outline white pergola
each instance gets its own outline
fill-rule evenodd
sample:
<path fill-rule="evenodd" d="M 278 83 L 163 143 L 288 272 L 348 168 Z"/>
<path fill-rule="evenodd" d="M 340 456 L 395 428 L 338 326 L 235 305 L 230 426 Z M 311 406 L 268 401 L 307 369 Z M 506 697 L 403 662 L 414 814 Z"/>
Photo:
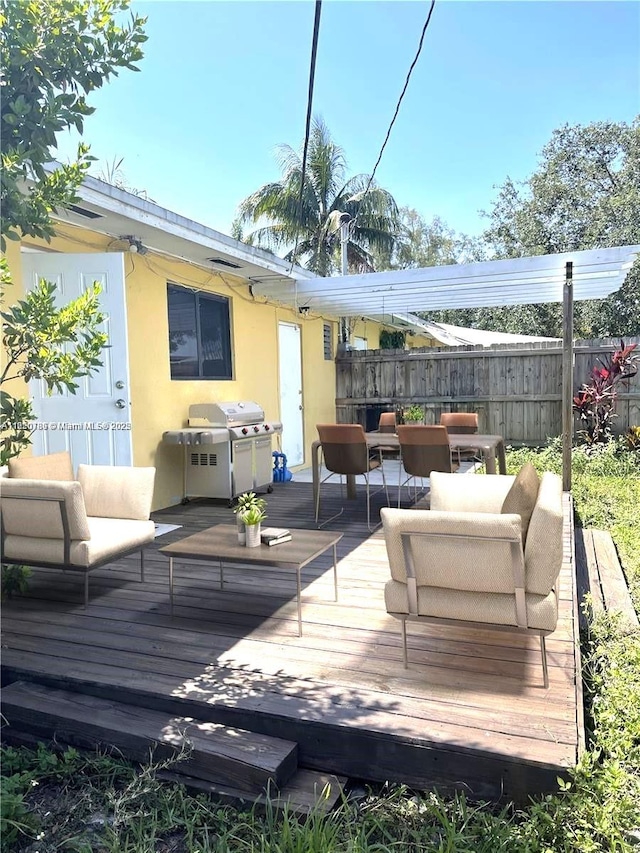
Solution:
<path fill-rule="evenodd" d="M 563 485 L 567 492 L 571 487 L 572 399 L 573 393 L 573 301 L 578 300 L 604 298 L 619 289 L 640 251 L 640 246 L 636 245 L 503 260 L 356 275 L 298 280 L 293 282 L 253 283 L 253 293 L 306 312 L 347 317 L 376 317 L 384 321 L 385 315 L 423 311 L 559 302 L 563 303 Z"/>

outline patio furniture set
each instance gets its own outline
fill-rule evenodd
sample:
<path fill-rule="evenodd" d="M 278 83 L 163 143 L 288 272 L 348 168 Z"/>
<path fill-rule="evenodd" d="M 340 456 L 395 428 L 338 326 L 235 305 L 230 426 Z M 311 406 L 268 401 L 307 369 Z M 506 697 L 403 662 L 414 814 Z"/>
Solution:
<path fill-rule="evenodd" d="M 488 457 L 497 455 L 504 472 L 504 449 L 499 436 L 463 435 L 459 441 L 448 435 L 448 471 L 427 470 L 431 480 L 431 510 L 382 508 L 381 517 L 391 576 L 385 588 L 386 611 L 402 623 L 404 666 L 408 666 L 406 621 L 429 621 L 534 633 L 540 637 L 545 687 L 548 683 L 544 636 L 555 629 L 557 620 L 557 579 L 562 561 L 562 488 L 560 478 L 547 472 L 540 482 L 532 466 L 525 466 L 517 477 L 461 477 L 452 474 L 451 449 L 481 449 Z M 143 550 L 154 538 L 154 524 L 149 519 L 155 469 L 80 465 L 75 480 L 69 455 L 64 453 L 12 461 L 1 485 L 3 562 L 83 572 L 85 577 L 84 604 L 88 604 L 88 576 L 92 570 L 134 552 L 141 552 L 140 580 L 144 580 Z M 250 549 L 238 545 L 235 524 L 214 526 L 159 549 L 169 558 L 169 610 L 174 613 L 174 561 L 180 559 L 219 564 L 220 587 L 224 589 L 224 563 L 285 569 L 296 573 L 298 635 L 302 637 L 301 571 L 310 562 L 332 548 L 335 600 L 338 601 L 337 548 L 341 532 L 292 529 L 292 540 L 271 548 L 265 545 Z M 395 431 L 366 434 L 358 425 L 320 425 L 320 441 L 314 445 L 314 505 L 319 512 L 318 446 L 321 442 L 325 463 L 352 478 L 384 463 L 384 453 L 399 449 L 409 476 L 428 476 L 422 466 L 436 444 L 431 436 L 447 434 L 446 427 L 398 426 Z M 416 438 L 416 430 L 435 430 L 425 442 Z M 371 448 L 378 450 L 377 458 L 368 456 Z M 442 468 L 447 468 L 440 445 Z"/>

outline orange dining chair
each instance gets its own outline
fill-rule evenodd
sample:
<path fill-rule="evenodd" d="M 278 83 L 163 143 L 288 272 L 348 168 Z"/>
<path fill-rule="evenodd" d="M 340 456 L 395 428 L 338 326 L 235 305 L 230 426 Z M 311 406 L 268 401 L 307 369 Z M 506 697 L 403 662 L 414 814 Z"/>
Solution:
<path fill-rule="evenodd" d="M 379 433 L 390 433 L 395 434 L 397 425 L 395 412 L 382 412 L 379 417 L 378 430 Z M 381 461 L 384 461 L 384 458 L 391 459 L 399 459 L 399 447 L 396 445 L 380 445 L 375 449 L 380 453 Z"/>
<path fill-rule="evenodd" d="M 478 434 L 478 415 L 474 412 L 447 412 L 440 415 L 440 423 L 445 426 L 450 434 Z M 458 463 L 459 465 L 463 459 L 470 460 L 475 460 L 479 452 L 473 448 L 458 448 L 456 452 Z"/>
<path fill-rule="evenodd" d="M 418 495 L 417 478 L 429 478 L 432 471 L 437 471 L 453 473 L 455 469 L 451 459 L 451 450 L 446 427 L 441 425 L 399 425 L 396 430 L 399 439 L 401 462 L 398 483 L 398 507 L 400 507 L 402 489 L 410 480 L 414 480 L 414 502 L 417 502 Z M 403 481 L 402 476 L 403 468 L 408 477 Z"/>
<path fill-rule="evenodd" d="M 383 432 L 396 433 L 396 417 L 395 412 L 382 412 L 379 418 L 378 431 Z"/>
<path fill-rule="evenodd" d="M 384 489 L 387 496 L 387 502 L 389 506 L 389 496 L 380 453 L 377 458 L 370 457 L 363 427 L 358 424 L 318 424 L 317 428 L 321 445 L 324 466 L 330 472 L 328 476 L 319 481 L 316 499 L 316 523 L 320 528 L 343 513 L 344 507 L 332 517 L 319 524 L 320 499 L 321 485 L 335 474 L 339 474 L 342 488 L 342 475 L 365 475 L 367 507 L 367 524 L 371 531 L 370 506 L 370 492 L 369 475 L 370 471 L 381 468 Z"/>

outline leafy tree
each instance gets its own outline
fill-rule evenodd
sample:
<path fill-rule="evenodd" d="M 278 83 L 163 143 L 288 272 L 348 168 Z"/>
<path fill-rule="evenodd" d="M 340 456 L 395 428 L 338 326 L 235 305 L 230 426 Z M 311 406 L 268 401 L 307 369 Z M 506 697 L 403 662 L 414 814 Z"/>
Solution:
<path fill-rule="evenodd" d="M 398 209 L 393 197 L 374 183 L 368 188 L 369 176 L 362 174 L 346 178 L 347 166 L 343 150 L 332 139 L 326 126 L 320 118 L 314 118 L 310 138 L 301 207 L 298 203 L 302 176 L 302 155 L 288 145 L 279 145 L 277 158 L 282 172 L 281 180 L 264 185 L 240 203 L 235 232 L 241 234 L 243 224 L 267 222 L 244 238 L 252 244 L 276 251 L 286 250 L 285 259 L 302 264 L 321 276 L 328 276 L 340 269 L 340 215 L 346 212 L 351 218 L 352 223 L 347 250 L 349 271 L 360 272 L 374 271 L 373 250 L 392 253 L 396 241 L 398 228 Z"/>
<path fill-rule="evenodd" d="M 380 332 L 379 344 L 381 349 L 404 349 L 406 339 L 404 331 L 399 330 L 392 330 L 382 329 Z"/>
<path fill-rule="evenodd" d="M 483 236 L 489 251 L 498 259 L 640 243 L 640 118 L 631 123 L 596 122 L 585 126 L 564 126 L 554 131 L 548 144 L 543 148 L 538 169 L 520 185 L 509 178 L 503 184 L 489 214 L 490 224 Z M 640 265 L 637 261 L 623 287 L 607 299 L 576 302 L 576 334 L 581 337 L 640 335 Z M 498 330 L 559 336 L 562 331 L 561 307 L 556 304 L 519 306 L 515 308 L 478 309 L 466 315 L 465 325 Z M 447 312 L 448 322 L 457 322 L 458 312 Z"/>
<path fill-rule="evenodd" d="M 2 246 L 5 239 L 18 240 L 23 235 L 50 239 L 54 232 L 51 216 L 52 212 L 77 200 L 75 193 L 91 161 L 86 145 L 79 145 L 77 161 L 48 172 L 44 165 L 54 160 L 57 133 L 73 127 L 82 133 L 85 118 L 95 110 L 87 104 L 87 95 L 99 88 L 122 68 L 138 70 L 134 63 L 142 58 L 141 44 L 146 40 L 143 30 L 144 19 L 132 14 L 127 26 L 119 22 L 120 14 L 128 10 L 129 0 L 0 0 L 0 66 L 2 70 L 2 94 L 0 136 L 2 167 L 0 202 L 2 206 Z"/>
<path fill-rule="evenodd" d="M 59 308 L 55 304 L 56 286 L 42 278 L 38 285 L 8 310 L 1 313 L 3 324 L 3 343 L 6 355 L 5 365 L 0 377 L 0 385 L 19 378 L 25 381 L 40 379 L 44 381 L 49 391 L 61 391 L 65 389 L 74 394 L 77 389 L 77 378 L 87 375 L 100 366 L 99 356 L 108 338 L 99 328 L 105 319 L 99 308 L 99 286 L 91 287 L 77 299 Z M 0 390 L 0 465 L 17 455 L 30 441 L 30 423 L 35 420 L 30 401 L 13 397 L 4 390 Z"/>
<path fill-rule="evenodd" d="M 85 98 L 124 68 L 137 70 L 133 63 L 142 58 L 141 44 L 147 39 L 143 32 L 144 19 L 132 14 L 127 25 L 119 21 L 128 6 L 128 0 L 0 0 L 0 65 L 2 69 L 2 96 L 0 130 L 2 220 L 0 233 L 3 249 L 7 239 L 15 241 L 26 235 L 50 240 L 54 233 L 53 212 L 76 201 L 76 192 L 91 161 L 86 144 L 79 147 L 77 162 L 48 171 L 44 166 L 54 160 L 57 132 L 73 127 L 82 133 L 84 118 L 94 112 Z M 77 387 L 75 380 L 99 367 L 99 354 L 107 339 L 98 326 L 105 320 L 99 309 L 99 287 L 94 287 L 66 306 L 56 307 L 54 285 L 42 280 L 36 288 L 2 314 L 6 364 L 1 376 L 2 385 L 17 380 L 43 379 L 49 390 L 66 388 L 73 393 Z M 0 392 L 0 464 L 19 453 L 30 441 L 29 423 L 35 418 L 29 401 L 12 395 L 4 386 Z M 6 286 L 12 281 L 4 257 L 0 270 L 3 304 Z"/>
<path fill-rule="evenodd" d="M 376 271 L 405 269 L 457 263 L 460 244 L 453 231 L 437 216 L 428 224 L 414 208 L 404 207 L 399 210 L 399 225 L 398 238 L 391 250 L 374 252 Z"/>

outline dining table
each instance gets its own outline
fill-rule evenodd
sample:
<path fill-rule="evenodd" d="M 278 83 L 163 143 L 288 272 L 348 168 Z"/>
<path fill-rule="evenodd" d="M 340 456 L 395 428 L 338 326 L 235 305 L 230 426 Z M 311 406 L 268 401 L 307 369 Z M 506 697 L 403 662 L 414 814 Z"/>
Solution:
<path fill-rule="evenodd" d="M 477 450 L 484 455 L 486 474 L 506 474 L 506 459 L 504 438 L 500 435 L 478 434 L 460 434 L 450 433 L 448 437 L 450 446 L 452 451 L 465 450 Z M 397 433 L 374 431 L 365 433 L 367 445 L 372 449 L 382 446 L 388 448 L 400 446 Z M 320 479 L 320 440 L 315 440 L 312 444 L 312 467 L 313 499 L 315 506 Z M 356 484 L 355 475 L 346 475 L 347 498 L 356 499 Z"/>

